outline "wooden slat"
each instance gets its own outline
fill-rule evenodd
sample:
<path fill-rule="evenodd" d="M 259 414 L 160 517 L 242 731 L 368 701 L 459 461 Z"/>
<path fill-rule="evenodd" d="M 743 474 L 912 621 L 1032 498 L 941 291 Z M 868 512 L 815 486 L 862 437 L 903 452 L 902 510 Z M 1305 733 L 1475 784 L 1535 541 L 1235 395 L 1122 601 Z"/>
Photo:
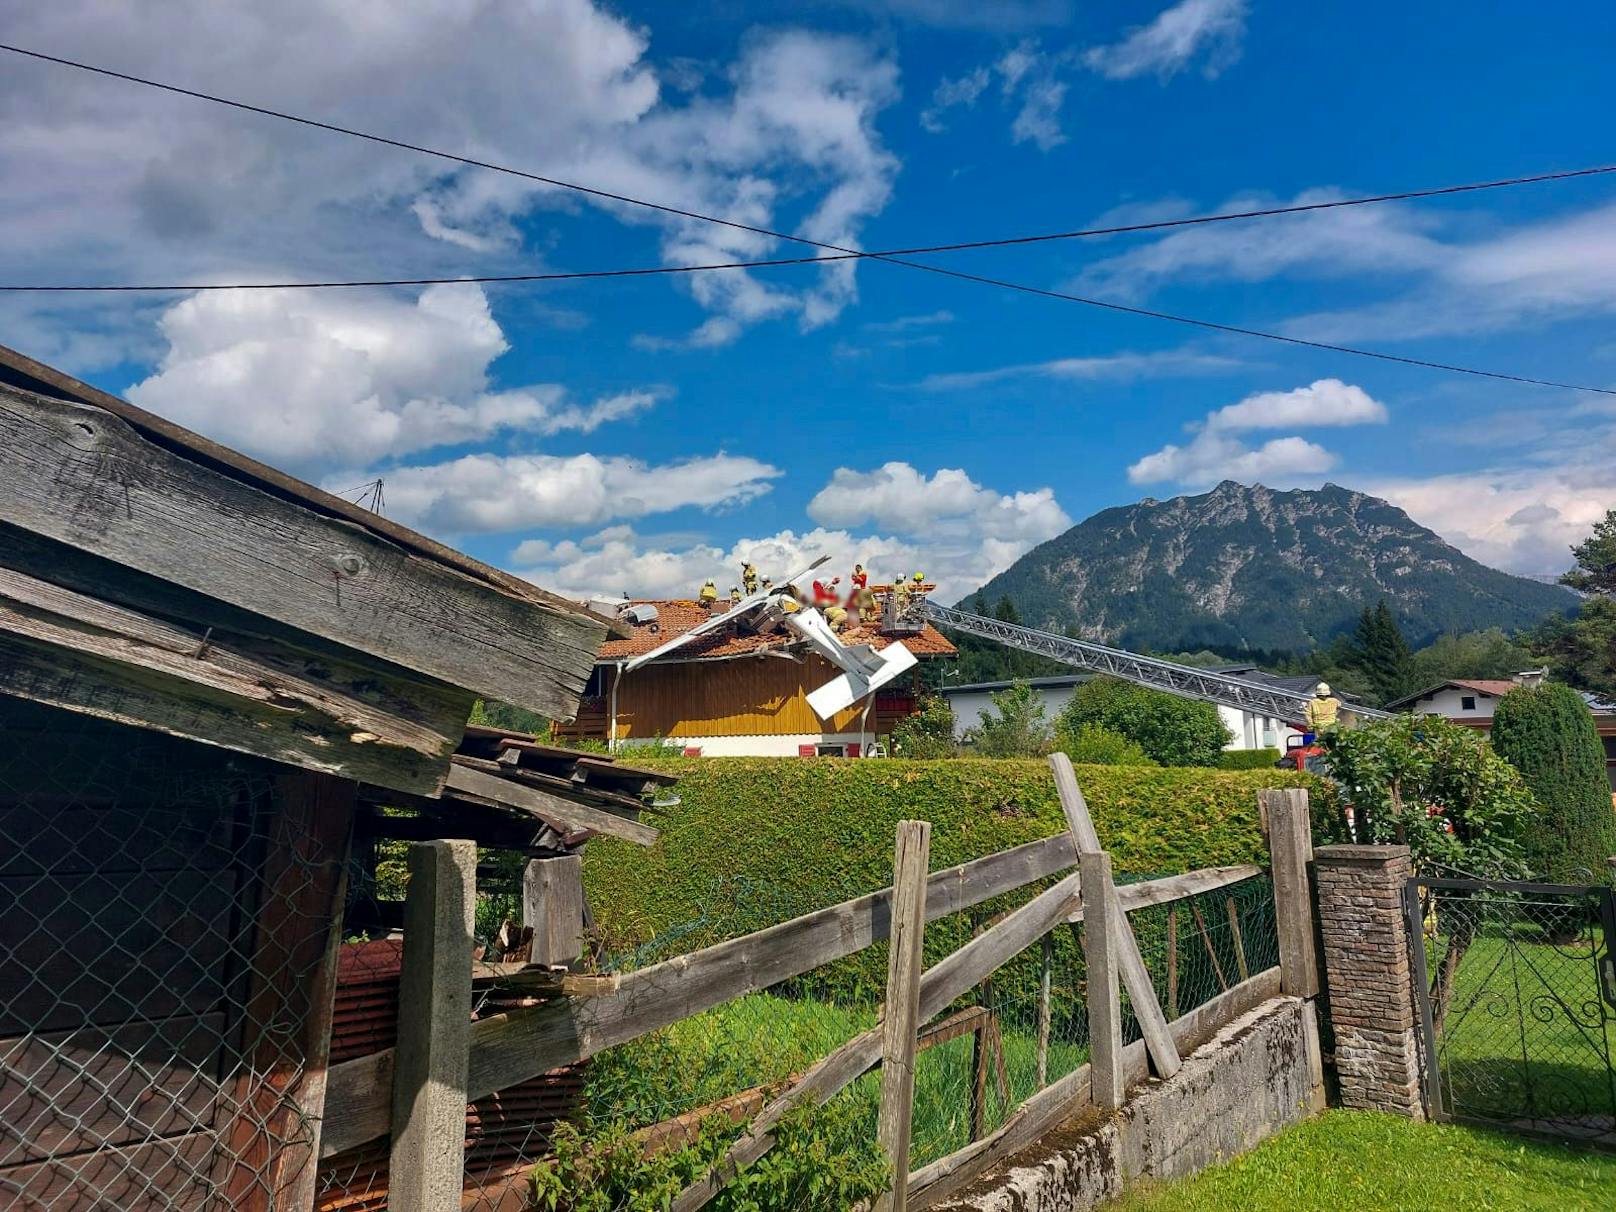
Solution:
<path fill-rule="evenodd" d="M 1095 1105 L 1107 1111 L 1121 1106 L 1125 1095 L 1121 1064 L 1122 1038 L 1117 946 L 1121 934 L 1115 929 L 1120 910 L 1116 903 L 1109 855 L 1101 851 L 1081 854 L 1082 894 L 1086 923 L 1083 933 L 1087 976 L 1086 994 L 1091 1058 L 1091 1092 Z"/>
<path fill-rule="evenodd" d="M 530 813 L 553 826 L 571 831 L 586 831 L 618 837 L 645 846 L 654 845 L 659 832 L 652 827 L 590 806 L 575 803 L 475 767 L 476 759 L 456 757 L 445 780 L 448 791 L 470 794 Z"/>
<path fill-rule="evenodd" d="M 519 597 L 408 550 L 362 526 L 319 513 L 146 440 L 125 421 L 102 408 L 56 400 L 0 385 L 0 445 L 8 451 L 7 492 L 0 499 L 0 519 L 349 647 L 554 717 L 570 716 L 606 630 L 592 618 Z"/>
<path fill-rule="evenodd" d="M 1180 1060 L 1148 971 L 1145 966 L 1135 935 L 1125 913 L 1118 913 L 1112 921 L 1116 932 L 1117 960 L 1122 982 L 1127 989 L 1133 1010 L 1158 1072 L 1165 1077 L 1178 1072 Z M 1068 756 L 1057 752 L 1049 758 L 1062 808 L 1080 851 L 1097 852 L 1102 850 L 1095 827 Z"/>
<path fill-rule="evenodd" d="M 0 567 L 0 691 L 62 708 L 324 772 L 429 795 L 436 793 L 457 740 L 266 666 L 227 647 L 139 613 Z"/>
<path fill-rule="evenodd" d="M 1311 826 L 1308 794 L 1305 789 L 1266 789 L 1259 792 L 1259 798 L 1268 826 L 1280 960 L 1286 992 L 1301 997 L 1316 997 L 1320 991 L 1319 965 L 1316 952 L 1313 900 L 1308 868 L 1312 860 Z"/>
<path fill-rule="evenodd" d="M 582 877 L 582 856 L 573 854 L 552 858 L 529 860 L 523 871 L 522 922 L 533 930 L 530 958 L 536 964 L 569 966 L 575 963 L 584 949 L 585 901 Z"/>
<path fill-rule="evenodd" d="M 1120 905 L 1125 912 L 1168 903 L 1205 894 L 1262 875 L 1263 869 L 1256 865 L 1243 864 L 1224 867 L 1202 869 L 1182 874 L 1122 885 L 1117 888 Z M 1081 922 L 1083 914 L 1080 907 L 1075 909 L 1070 919 L 1074 923 Z"/>
<path fill-rule="evenodd" d="M 7 1207 L 54 1212 L 99 1212 L 103 1210 L 153 1207 L 153 1192 L 159 1192 L 162 1212 L 195 1212 L 218 1207 L 208 1171 L 216 1142 L 212 1132 L 202 1131 L 65 1158 L 0 1168 L 0 1189 Z"/>
<path fill-rule="evenodd" d="M 0 1107 L 6 1130 L 0 1134 L 0 1167 L 66 1153 L 122 1145 L 135 1140 L 212 1127 L 226 1023 L 221 1011 L 202 1016 L 186 1015 L 147 1022 L 35 1034 L 0 1041 Z"/>
<path fill-rule="evenodd" d="M 875 1212 L 905 1212 L 907 1205 L 907 1177 L 912 1124 L 920 983 L 924 934 L 925 882 L 928 874 L 931 825 L 925 821 L 900 821 L 895 842 L 893 919 L 887 988 L 883 1014 L 882 1068 L 877 1140 L 893 1166 L 893 1186 L 875 1201 Z"/>

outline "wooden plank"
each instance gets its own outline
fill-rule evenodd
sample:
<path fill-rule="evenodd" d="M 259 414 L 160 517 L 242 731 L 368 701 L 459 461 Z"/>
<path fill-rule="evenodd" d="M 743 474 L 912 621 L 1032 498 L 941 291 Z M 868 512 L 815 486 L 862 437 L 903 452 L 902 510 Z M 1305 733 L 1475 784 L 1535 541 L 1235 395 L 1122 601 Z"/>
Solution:
<path fill-rule="evenodd" d="M 1157 1072 L 1165 1077 L 1176 1073 L 1180 1065 L 1180 1059 L 1130 923 L 1125 912 L 1119 912 L 1110 920 L 1118 936 L 1115 942 L 1119 971 Z M 1097 833 L 1069 759 L 1066 754 L 1057 752 L 1049 757 L 1064 814 L 1080 851 L 1101 851 Z"/>
<path fill-rule="evenodd" d="M 1190 907 L 1193 918 L 1221 990 L 1227 991 L 1230 986 L 1218 957 L 1202 912 L 1197 904 L 1192 901 Z"/>
<path fill-rule="evenodd" d="M 560 857 L 530 860 L 525 866 L 523 876 L 523 924 L 534 929 L 530 962 L 545 965 L 572 965 L 579 959 L 584 947 L 584 889 L 582 879 L 582 855 L 573 854 Z"/>
<path fill-rule="evenodd" d="M 585 613 L 579 604 L 486 564 L 355 503 L 325 491 L 88 384 L 10 348 L 0 345 L 0 380 L 49 397 L 74 400 L 102 408 L 129 423 L 147 438 L 240 476 L 270 492 L 373 531 L 398 545 L 516 595 L 576 613 Z"/>
<path fill-rule="evenodd" d="M 1053 938 L 1046 935 L 1042 941 L 1040 963 L 1040 982 L 1037 1018 L 1036 1085 L 1041 1089 L 1047 1082 L 1047 1067 L 1051 1028 L 1052 977 L 1054 964 L 1054 951 Z"/>
<path fill-rule="evenodd" d="M 567 831 L 587 831 L 618 837 L 647 847 L 655 843 L 658 833 L 654 828 L 599 809 L 569 801 L 489 772 L 471 764 L 477 760 L 457 756 L 453 761 L 446 780 L 447 790 L 476 796 L 527 812 L 552 825 Z"/>
<path fill-rule="evenodd" d="M 235 1122 L 220 1127 L 221 1151 L 214 1164 L 220 1198 L 238 1212 L 270 1212 L 293 1194 L 312 1197 L 326 1090 L 333 1006 L 356 794 L 354 783 L 299 769 L 277 772 L 269 792 L 273 807 L 247 957 L 246 1002 L 239 1021 L 242 1056 L 229 1098 Z"/>
<path fill-rule="evenodd" d="M 1308 873 L 1312 855 L 1310 810 L 1306 789 L 1263 789 L 1258 796 L 1267 820 L 1280 958 L 1286 992 L 1303 998 L 1316 997 L 1320 990 L 1319 966 L 1316 950 L 1312 892 Z"/>
<path fill-rule="evenodd" d="M 1233 947 L 1235 952 L 1238 972 L 1242 981 L 1249 979 L 1250 975 L 1236 902 L 1233 897 L 1227 897 L 1225 900 Z"/>
<path fill-rule="evenodd" d="M 617 995 L 580 1002 L 561 1002 L 483 1019 L 474 1025 L 470 1081 L 475 1099 L 738 998 L 799 975 L 889 937 L 890 887 L 624 976 Z M 932 874 L 927 883 L 926 915 L 928 923 L 1065 869 L 1075 860 L 1075 847 L 1069 834 L 1064 833 Z M 325 1132 L 325 1157 L 387 1134 L 389 1118 L 385 1093 L 390 1087 L 390 1051 L 333 1066 Z M 1119 890 L 1120 900 L 1151 895 L 1151 883 L 1143 882 Z"/>
<path fill-rule="evenodd" d="M 464 1186 L 467 1077 L 470 1038 L 472 937 L 475 927 L 475 843 L 468 841 L 433 841 L 410 844 L 403 959 L 399 989 L 399 1033 L 393 1083 L 393 1131 L 388 1176 L 388 1212 L 440 1212 L 457 1202 Z"/>
<path fill-rule="evenodd" d="M 910 1174 L 911 1207 L 919 1209 L 935 1206 L 970 1184 L 1000 1162 L 1020 1151 L 1054 1126 L 1090 1106 L 1090 1067 L 1087 1063 L 1026 1099 L 993 1134 Z M 1279 993 L 1280 969 L 1276 967 L 1259 974 L 1174 1021 L 1171 1027 L 1176 1047 L 1186 1055 L 1228 1023 Z M 1147 1052 L 1143 1041 L 1136 1041 L 1123 1048 L 1123 1076 L 1129 1084 L 1148 1076 Z"/>
<path fill-rule="evenodd" d="M 54 1212 L 100 1212 L 104 1210 L 160 1207 L 165 1212 L 195 1212 L 220 1207 L 209 1177 L 209 1162 L 217 1144 L 213 1132 L 199 1131 L 62 1158 L 0 1168 L 0 1191 L 5 1194 L 5 1207 Z"/>
<path fill-rule="evenodd" d="M 1178 1015 L 1179 962 L 1178 949 L 1178 910 L 1176 905 L 1169 907 L 1167 918 L 1166 964 L 1167 968 L 1167 1004 L 1166 1012 L 1170 1019 L 1176 1019 Z"/>
<path fill-rule="evenodd" d="M 0 1167 L 212 1126 L 226 1022 L 222 1011 L 203 1015 L 184 1015 L 152 1021 L 26 1035 L 0 1041 L 0 1107 L 6 1127 L 0 1138 Z"/>
<path fill-rule="evenodd" d="M 455 739 L 274 669 L 219 644 L 156 619 L 0 567 L 0 690 L 66 709 L 320 771 L 430 795 L 437 793 Z"/>
<path fill-rule="evenodd" d="M 1068 904 L 1080 883 L 1075 873 L 1064 878 L 923 974 L 920 986 L 918 1021 L 927 1021 L 1064 919 Z M 803 1080 L 780 1095 L 753 1120 L 746 1134 L 726 1153 L 709 1174 L 687 1187 L 673 1202 L 669 1212 L 693 1212 L 707 1203 L 740 1168 L 753 1163 L 773 1145 L 772 1129 L 790 1108 L 811 1101 L 819 1105 L 856 1079 L 874 1063 L 880 1054 L 881 1028 L 874 1028 L 845 1043 L 809 1070 Z"/>
<path fill-rule="evenodd" d="M 571 716 L 606 629 L 592 617 L 533 600 L 412 552 L 371 529 L 321 513 L 144 439 L 128 423 L 104 409 L 52 399 L 0 385 L 0 444 L 8 451 L 7 492 L 0 500 L 0 519 L 371 655 L 424 671 L 448 682 L 555 717 Z"/>
<path fill-rule="evenodd" d="M 1215 891 L 1262 874 L 1263 868 L 1250 864 L 1201 869 L 1183 874 L 1122 885 L 1117 888 L 1120 904 L 1125 912 L 1181 900 Z M 1070 920 L 1074 923 L 1081 922 L 1082 912 L 1080 907 L 1075 909 Z"/>
<path fill-rule="evenodd" d="M 1110 856 L 1102 851 L 1081 854 L 1082 896 L 1086 919 L 1083 933 L 1087 971 L 1086 994 L 1090 1039 L 1092 1098 L 1102 1110 L 1121 1107 L 1125 1094 L 1121 1066 L 1122 1037 L 1117 947 L 1118 935 L 1113 923 L 1120 914 L 1111 877 Z"/>
<path fill-rule="evenodd" d="M 928 872 L 931 828 L 928 822 L 907 820 L 899 822 L 895 844 L 892 925 L 882 1039 L 882 1069 L 876 1139 L 893 1167 L 893 1186 L 874 1201 L 875 1212 L 905 1212 L 912 1121 L 919 1001 L 925 919 L 925 891 Z"/>

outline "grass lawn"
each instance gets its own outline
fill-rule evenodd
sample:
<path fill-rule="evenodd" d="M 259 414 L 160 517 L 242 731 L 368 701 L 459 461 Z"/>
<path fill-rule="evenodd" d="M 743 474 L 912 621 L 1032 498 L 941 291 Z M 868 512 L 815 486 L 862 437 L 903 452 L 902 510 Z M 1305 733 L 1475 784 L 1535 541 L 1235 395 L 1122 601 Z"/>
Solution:
<path fill-rule="evenodd" d="M 1283 1133 L 1247 1155 L 1182 1182 L 1141 1189 L 1111 1207 L 1117 1212 L 1474 1212 L 1575 1212 L 1616 1207 L 1616 1156 L 1536 1143 L 1487 1130 L 1417 1123 L 1394 1116 L 1366 1112 L 1332 1111 Z"/>

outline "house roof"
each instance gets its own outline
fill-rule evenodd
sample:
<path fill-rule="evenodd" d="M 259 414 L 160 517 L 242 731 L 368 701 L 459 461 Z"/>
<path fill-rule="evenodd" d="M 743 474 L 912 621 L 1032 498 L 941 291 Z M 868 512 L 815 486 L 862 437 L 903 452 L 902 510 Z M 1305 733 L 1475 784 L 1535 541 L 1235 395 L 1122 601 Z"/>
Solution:
<path fill-rule="evenodd" d="M 1095 675 L 1088 673 L 1076 673 L 1067 675 L 1058 675 L 1020 679 L 1024 683 L 1034 688 L 1059 688 L 1077 685 L 1091 680 Z M 945 696 L 952 694 L 972 692 L 996 692 L 1005 690 L 1016 684 L 1014 680 L 1000 680 L 938 687 L 936 692 Z"/>
<path fill-rule="evenodd" d="M 628 638 L 608 638 L 602 645 L 597 663 L 610 664 L 642 655 L 713 617 L 698 601 L 686 599 L 660 600 L 636 599 L 627 604 L 655 606 L 659 615 L 655 623 L 634 625 Z M 727 626 L 699 637 L 668 655 L 668 663 L 721 659 L 772 650 L 781 650 L 799 642 L 792 636 L 780 634 L 759 635 L 739 634 Z M 878 650 L 900 639 L 919 659 L 952 656 L 958 651 L 934 626 L 927 624 L 920 632 L 907 635 L 888 635 L 871 626 L 851 626 L 841 635 L 846 644 L 867 643 Z"/>
<path fill-rule="evenodd" d="M 1423 688 L 1417 691 L 1394 700 L 1387 704 L 1388 709 L 1394 710 L 1449 688 L 1468 690 L 1493 697 L 1501 697 L 1516 687 L 1516 683 L 1508 679 L 1450 679 Z"/>

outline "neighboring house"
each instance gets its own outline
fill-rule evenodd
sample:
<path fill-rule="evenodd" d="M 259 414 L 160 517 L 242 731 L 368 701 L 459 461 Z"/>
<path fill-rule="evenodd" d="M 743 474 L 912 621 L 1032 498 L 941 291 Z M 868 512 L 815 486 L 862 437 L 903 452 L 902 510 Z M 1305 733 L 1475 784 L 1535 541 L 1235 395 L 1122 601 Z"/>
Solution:
<path fill-rule="evenodd" d="M 628 637 L 606 639 L 575 721 L 554 726 L 557 737 L 603 741 L 613 748 L 673 742 L 691 756 L 862 756 L 889 735 L 896 724 L 915 710 L 921 680 L 919 667 L 830 720 L 820 720 L 807 703 L 807 695 L 841 673 L 788 633 L 746 634 L 730 624 L 630 673 L 622 670 L 623 662 L 648 652 L 712 617 L 700 603 L 689 600 L 633 601 L 619 617 L 632 631 Z M 874 626 L 850 628 L 842 637 L 846 644 L 868 643 L 878 650 L 899 639 L 922 661 L 957 655 L 954 646 L 929 624 L 917 632 L 887 636 Z"/>
<path fill-rule="evenodd" d="M 1301 733 L 1289 722 L 1220 705 L 1217 709 L 1232 738 L 1227 748 L 1233 750 L 1272 748 L 1284 750 L 1288 737 Z M 1004 691 L 1015 683 L 1006 680 L 940 688 L 939 692 L 948 700 L 955 716 L 955 735 L 962 739 L 968 730 L 979 726 L 981 712 L 991 709 L 993 695 Z M 1052 724 L 1080 685 L 1089 680 L 1093 674 L 1075 674 L 1025 679 L 1044 704 L 1046 718 Z M 1318 681 L 1317 677 L 1283 677 L 1262 672 L 1251 665 L 1217 666 L 1215 671 L 1301 694 L 1311 694 Z"/>
<path fill-rule="evenodd" d="M 1427 687 L 1389 703 L 1388 709 L 1419 714 L 1441 716 L 1451 721 L 1489 732 L 1499 699 L 1520 685 L 1534 685 L 1542 680 L 1543 671 L 1524 671 L 1509 679 L 1452 679 Z M 1605 750 L 1607 771 L 1613 790 L 1616 790 L 1616 705 L 1585 693 L 1583 697 L 1591 711 Z"/>

